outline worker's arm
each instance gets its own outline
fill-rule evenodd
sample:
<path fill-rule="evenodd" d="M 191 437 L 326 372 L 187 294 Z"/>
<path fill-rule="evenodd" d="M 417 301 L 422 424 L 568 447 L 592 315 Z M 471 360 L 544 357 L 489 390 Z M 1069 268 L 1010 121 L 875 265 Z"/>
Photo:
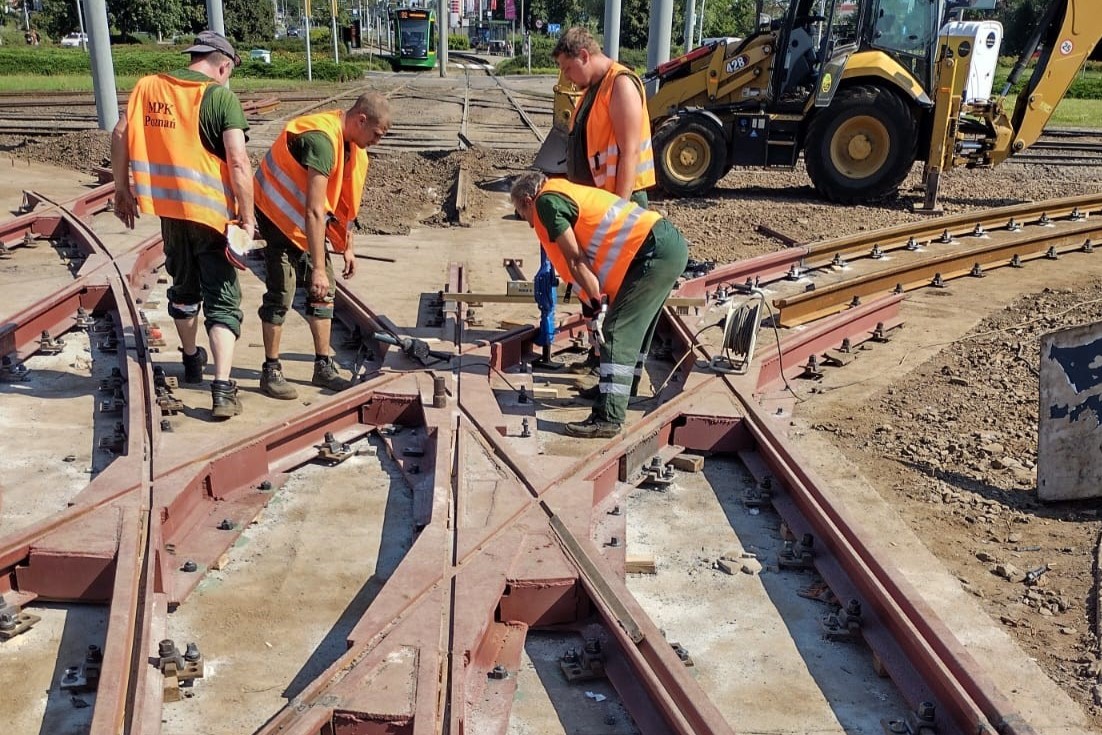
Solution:
<path fill-rule="evenodd" d="M 623 199 L 629 199 L 634 190 L 635 174 L 639 159 L 644 108 L 639 89 L 629 75 L 621 74 L 615 78 L 609 109 L 609 113 L 619 152 L 619 156 L 616 169 L 616 194 Z"/>
<path fill-rule="evenodd" d="M 305 218 L 305 231 L 312 271 L 309 287 L 311 297 L 317 300 L 325 299 L 330 286 L 325 270 L 327 209 L 326 191 L 329 177 L 312 168 L 308 172 Z"/>
<path fill-rule="evenodd" d="M 350 226 L 346 233 L 346 248 L 343 253 L 343 265 L 342 278 L 349 279 L 355 275 L 356 269 L 356 265 L 354 247 L 354 234 Z"/>
<path fill-rule="evenodd" d="M 573 280 L 584 292 L 587 299 L 600 299 L 601 290 L 599 282 L 582 252 L 572 227 L 568 227 L 555 239 L 568 265 Z"/>
<path fill-rule="evenodd" d="M 244 131 L 237 129 L 228 129 L 223 132 L 222 137 L 226 153 L 226 159 L 230 175 L 230 184 L 234 194 L 239 224 L 251 237 L 255 235 L 256 223 L 254 204 L 252 166 L 246 150 L 246 143 Z"/>
<path fill-rule="evenodd" d="M 130 188 L 129 173 L 130 161 L 128 147 L 127 120 L 126 116 L 121 116 L 113 130 L 111 140 L 111 165 L 115 188 L 114 203 L 114 212 L 127 228 L 133 229 L 138 215 L 135 199 Z"/>

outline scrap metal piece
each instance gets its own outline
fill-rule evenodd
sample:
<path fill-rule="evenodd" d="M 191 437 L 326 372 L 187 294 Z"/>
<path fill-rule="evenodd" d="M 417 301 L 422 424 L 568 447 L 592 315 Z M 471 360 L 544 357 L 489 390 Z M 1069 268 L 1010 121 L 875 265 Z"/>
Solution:
<path fill-rule="evenodd" d="M 762 507 L 770 504 L 772 500 L 772 477 L 767 475 L 761 481 L 750 487 L 747 487 L 744 491 L 742 501 L 746 507 Z"/>
<path fill-rule="evenodd" d="M 204 676 L 204 660 L 196 644 L 189 642 L 185 654 L 181 654 L 173 640 L 167 639 L 161 641 L 159 645 L 159 656 L 157 660 L 157 665 L 164 677 L 164 685 L 163 689 L 165 702 L 179 701 L 182 697 L 180 690 L 181 686 L 190 686 L 195 680 Z"/>
<path fill-rule="evenodd" d="M 55 338 L 51 336 L 48 330 L 42 330 L 40 339 L 38 341 L 39 346 L 36 352 L 45 355 L 56 355 L 63 351 L 65 344 L 64 339 L 60 338 Z"/>
<path fill-rule="evenodd" d="M 38 616 L 23 612 L 19 605 L 6 602 L 0 594 L 0 641 L 6 641 L 28 630 L 42 619 Z"/>
<path fill-rule="evenodd" d="M 693 667 L 695 664 L 687 649 L 678 642 L 671 642 L 670 644 L 674 651 L 678 657 L 686 667 Z"/>
<path fill-rule="evenodd" d="M 819 618 L 819 624 L 824 636 L 827 640 L 842 641 L 853 641 L 858 639 L 862 622 L 860 601 L 852 598 L 844 608 L 839 608 L 837 612 L 828 613 Z"/>
<path fill-rule="evenodd" d="M 909 712 L 903 720 L 881 720 L 881 724 L 886 735 L 935 735 L 939 732 L 936 723 L 936 712 L 935 705 L 931 702 L 926 701 L 920 703 L 915 711 Z"/>
<path fill-rule="evenodd" d="M 812 569 L 814 556 L 813 549 L 814 539 L 811 533 L 805 533 L 798 544 L 791 540 L 785 541 L 784 546 L 778 556 L 778 564 L 781 568 L 802 569 Z"/>
<path fill-rule="evenodd" d="M 115 454 L 121 454 L 126 447 L 127 436 L 124 424 L 120 422 L 116 422 L 112 435 L 106 436 L 101 438 L 98 444 L 99 448 Z"/>
<path fill-rule="evenodd" d="M 662 459 L 659 455 L 655 455 L 643 471 L 641 484 L 653 486 L 663 491 L 672 485 L 676 477 L 674 469 L 671 465 L 664 463 Z"/>
<path fill-rule="evenodd" d="M 25 382 L 29 380 L 29 370 L 24 364 L 15 362 L 11 356 L 5 355 L 0 360 L 0 383 L 6 383 Z"/>
<path fill-rule="evenodd" d="M 575 648 L 570 649 L 560 660 L 560 666 L 568 682 L 573 683 L 601 678 L 605 677 L 605 659 L 600 640 L 594 638 L 586 641 L 581 651 Z"/>
<path fill-rule="evenodd" d="M 348 444 L 336 440 L 332 432 L 325 432 L 323 444 L 319 445 L 318 459 L 328 463 L 331 467 L 339 464 L 351 457 L 354 453 Z"/>
<path fill-rule="evenodd" d="M 79 665 L 66 668 L 59 679 L 59 687 L 62 691 L 79 692 L 95 690 L 98 685 L 103 659 L 102 650 L 97 645 L 90 645 L 84 659 Z"/>

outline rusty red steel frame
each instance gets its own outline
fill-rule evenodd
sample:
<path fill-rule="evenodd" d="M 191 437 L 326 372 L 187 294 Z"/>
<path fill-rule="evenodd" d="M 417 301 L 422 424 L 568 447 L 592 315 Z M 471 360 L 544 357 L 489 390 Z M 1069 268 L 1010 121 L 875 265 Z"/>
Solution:
<path fill-rule="evenodd" d="M 840 598 L 860 600 L 866 613 L 862 633 L 911 705 L 933 701 L 940 732 L 1030 734 L 1031 728 L 900 572 L 883 563 L 858 520 L 831 506 L 824 484 L 807 470 L 753 397 L 813 352 L 872 337 L 878 325 L 898 320 L 899 297 L 866 304 L 775 345 L 748 375 L 735 377 L 699 370 L 690 361 L 641 420 L 580 458 L 542 456 L 525 420 L 535 421 L 535 408 L 516 389 L 532 387 L 532 375 L 516 369 L 532 355 L 532 329 L 508 331 L 488 343 L 465 343 L 463 304 L 445 305 L 445 332 L 456 348 L 452 362 L 426 368 L 398 357 L 386 371 L 366 369 L 362 383 L 219 451 L 195 456 L 162 440 L 157 385 L 137 296 L 151 282 L 163 258 L 157 238 L 114 254 L 69 207 L 34 196 L 47 210 L 17 226 L 44 236 L 71 238 L 87 256 L 72 285 L 8 320 L 0 330 L 0 354 L 18 361 L 32 354 L 40 331 L 72 328 L 79 308 L 107 320 L 120 345 L 117 368 L 127 396 L 120 455 L 55 516 L 0 539 L 0 593 L 19 599 L 109 604 L 110 614 L 91 733 L 159 733 L 163 704 L 156 644 L 167 635 L 169 610 L 182 601 L 293 470 L 314 457 L 326 431 L 347 442 L 378 431 L 412 490 L 416 536 L 411 548 L 348 636 L 348 650 L 257 730 L 262 733 L 335 735 L 505 733 L 527 631 L 551 627 L 601 641 L 607 676 L 641 732 L 703 735 L 735 732 L 625 585 L 625 517 L 616 512 L 654 457 L 663 462 L 684 451 L 738 457 L 756 477 L 773 479 L 773 503 L 791 530 L 816 537 L 816 567 Z M 729 281 L 761 283 L 783 276 L 804 250 L 797 248 L 725 267 L 679 286 L 680 295 L 702 295 Z M 387 346 L 371 336 L 377 331 L 396 333 L 400 327 L 342 288 L 337 313 L 364 347 L 366 364 L 380 368 Z M 712 357 L 693 337 L 698 317 L 665 310 L 661 332 L 676 352 Z M 557 343 L 564 349 L 585 325 L 572 317 L 562 321 Z M 463 268 L 449 267 L 447 291 L 463 290 Z M 491 467 L 497 481 L 472 482 L 475 467 Z M 436 380 L 443 379 L 447 393 L 433 395 Z M 183 559 L 194 561 L 199 571 L 184 571 Z"/>

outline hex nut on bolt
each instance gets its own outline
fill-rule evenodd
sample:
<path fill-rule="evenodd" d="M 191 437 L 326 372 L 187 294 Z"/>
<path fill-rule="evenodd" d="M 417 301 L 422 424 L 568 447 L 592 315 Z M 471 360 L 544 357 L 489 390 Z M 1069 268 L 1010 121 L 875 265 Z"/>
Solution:
<path fill-rule="evenodd" d="M 198 568 L 197 564 L 193 560 L 188 560 L 181 567 L 182 571 L 189 573 L 196 572 Z"/>
<path fill-rule="evenodd" d="M 494 666 L 487 674 L 488 678 L 498 680 L 502 680 L 508 678 L 508 672 L 506 668 L 500 664 Z"/>

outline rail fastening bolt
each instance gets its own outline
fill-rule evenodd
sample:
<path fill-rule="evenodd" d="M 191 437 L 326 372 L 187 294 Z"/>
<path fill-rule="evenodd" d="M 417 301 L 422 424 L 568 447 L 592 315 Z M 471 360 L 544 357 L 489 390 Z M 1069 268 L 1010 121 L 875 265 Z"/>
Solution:
<path fill-rule="evenodd" d="M 197 571 L 198 565 L 192 560 L 187 560 L 183 565 L 181 569 L 187 573 L 192 573 Z"/>

